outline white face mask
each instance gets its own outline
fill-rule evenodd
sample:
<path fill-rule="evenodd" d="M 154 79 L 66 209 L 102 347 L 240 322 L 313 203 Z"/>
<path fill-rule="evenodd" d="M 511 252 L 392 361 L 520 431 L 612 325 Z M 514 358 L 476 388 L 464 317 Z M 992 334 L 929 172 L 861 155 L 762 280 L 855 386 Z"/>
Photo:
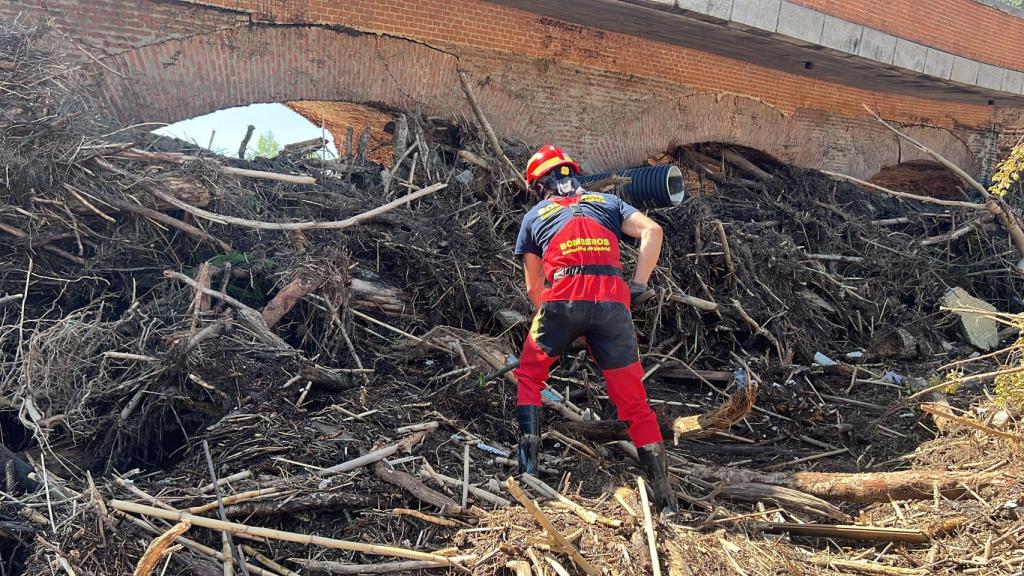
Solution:
<path fill-rule="evenodd" d="M 564 197 L 576 194 L 581 188 L 579 181 L 574 177 L 568 176 L 566 177 L 562 177 L 555 181 L 553 187 L 545 187 L 544 190 L 546 195 L 555 195 Z"/>

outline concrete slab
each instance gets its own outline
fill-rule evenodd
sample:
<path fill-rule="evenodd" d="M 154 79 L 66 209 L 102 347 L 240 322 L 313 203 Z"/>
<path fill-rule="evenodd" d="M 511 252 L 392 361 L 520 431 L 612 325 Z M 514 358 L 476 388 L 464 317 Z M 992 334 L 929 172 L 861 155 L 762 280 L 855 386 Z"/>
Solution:
<path fill-rule="evenodd" d="M 1024 73 L 1011 70 L 1007 70 L 1005 73 L 1002 87 L 1002 91 L 1016 94 L 1020 94 L 1024 88 Z"/>
<path fill-rule="evenodd" d="M 864 31 L 864 27 L 826 14 L 821 41 L 822 46 L 830 48 L 851 54 L 856 54 Z"/>
<path fill-rule="evenodd" d="M 982 87 L 995 90 L 1001 90 L 1006 70 L 1002 68 L 983 63 L 980 63 L 977 84 Z"/>
<path fill-rule="evenodd" d="M 892 64 L 905 69 L 920 72 L 924 72 L 926 58 L 928 49 L 926 46 L 900 38 L 898 38 L 896 45 Z"/>
<path fill-rule="evenodd" d="M 769 32 L 776 32 L 782 0 L 733 0 L 731 21 Z"/>
<path fill-rule="evenodd" d="M 676 0 L 676 6 L 680 9 L 697 12 L 701 14 L 707 14 L 709 8 L 710 0 Z"/>
<path fill-rule="evenodd" d="M 954 55 L 943 51 L 932 48 L 928 48 L 928 52 L 926 58 L 924 73 L 931 76 L 946 79 L 950 78 L 955 57 Z"/>
<path fill-rule="evenodd" d="M 820 44 L 824 26 L 825 14 L 790 2 L 783 1 L 780 8 L 778 24 L 776 32 L 780 34 L 814 44 Z"/>
<path fill-rule="evenodd" d="M 716 18 L 723 20 L 730 20 L 732 16 L 733 6 L 733 0 L 710 0 L 707 15 Z"/>
<path fill-rule="evenodd" d="M 953 65 L 950 79 L 957 82 L 976 86 L 980 67 L 980 62 L 958 56 L 956 56 Z"/>
<path fill-rule="evenodd" d="M 860 44 L 857 53 L 859 56 L 887 64 L 891 64 L 893 60 L 897 41 L 896 37 L 881 31 L 865 27 L 862 35 Z"/>

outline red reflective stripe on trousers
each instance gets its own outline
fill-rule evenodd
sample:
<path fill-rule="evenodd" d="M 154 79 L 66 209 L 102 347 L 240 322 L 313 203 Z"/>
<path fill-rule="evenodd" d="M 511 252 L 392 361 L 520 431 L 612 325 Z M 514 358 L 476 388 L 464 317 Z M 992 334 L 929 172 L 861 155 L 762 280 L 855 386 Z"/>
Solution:
<path fill-rule="evenodd" d="M 528 336 L 524 344 L 520 359 L 520 367 L 513 371 L 518 383 L 517 388 L 517 405 L 527 405 L 542 406 L 541 392 L 545 388 L 551 366 L 557 358 L 549 356 L 537 346 L 532 337 Z"/>
<path fill-rule="evenodd" d="M 638 447 L 663 441 L 656 416 L 648 404 L 645 389 L 642 383 L 643 370 L 640 361 L 625 367 L 601 371 L 605 378 L 609 397 L 615 406 L 620 420 L 625 421 L 628 425 L 628 433 L 633 444 Z"/>

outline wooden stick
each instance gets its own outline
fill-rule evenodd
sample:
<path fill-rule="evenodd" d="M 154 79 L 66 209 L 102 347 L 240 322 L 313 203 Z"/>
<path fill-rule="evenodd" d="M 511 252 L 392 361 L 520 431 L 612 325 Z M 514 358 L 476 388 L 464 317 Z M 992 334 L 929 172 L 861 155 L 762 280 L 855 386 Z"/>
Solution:
<path fill-rule="evenodd" d="M 460 83 L 473 112 L 483 131 L 491 147 L 498 156 L 503 159 L 512 171 L 518 177 L 518 181 L 523 189 L 527 189 L 528 187 L 522 174 L 505 154 L 496 135 L 481 108 L 473 90 L 464 71 L 459 70 L 458 73 Z"/>
<path fill-rule="evenodd" d="M 279 487 L 269 487 L 260 489 L 222 497 L 221 501 L 225 507 L 235 504 L 248 501 L 263 496 L 276 494 L 281 491 Z M 218 501 L 214 500 L 205 504 L 187 508 L 185 511 L 191 514 L 201 514 L 218 507 Z"/>
<path fill-rule="evenodd" d="M 510 501 L 492 493 L 472 485 L 468 485 L 468 490 L 470 494 L 479 499 L 490 503 L 500 507 L 506 507 L 511 505 Z M 424 462 L 424 466 L 421 470 L 421 474 L 432 479 L 440 485 L 447 485 L 460 488 L 464 485 L 461 480 L 443 475 L 434 470 L 427 462 Z"/>
<path fill-rule="evenodd" d="M 790 523 L 766 523 L 757 525 L 763 532 L 776 533 L 785 532 L 796 535 L 814 537 L 837 538 L 852 540 L 863 540 L 897 542 L 914 543 L 926 543 L 930 541 L 929 537 L 922 531 L 913 529 L 891 528 L 854 525 L 833 525 Z"/>
<path fill-rule="evenodd" d="M 539 479 L 528 474 L 523 473 L 522 477 L 523 481 L 543 496 L 554 499 L 562 503 L 583 519 L 590 524 L 598 523 L 617 528 L 622 526 L 622 522 L 616 519 L 609 518 L 587 509 L 563 495 L 552 487 Z"/>
<path fill-rule="evenodd" d="M 598 576 L 602 574 L 584 558 L 570 541 L 559 532 L 534 502 L 527 497 L 513 477 L 509 477 L 506 481 L 506 486 L 515 499 L 523 505 L 552 538 L 588 576 Z"/>
<path fill-rule="evenodd" d="M 781 345 L 777 338 L 749 315 L 738 300 L 732 298 L 731 302 L 741 317 L 750 327 L 754 329 L 755 334 L 762 336 L 772 344 L 778 353 L 780 361 L 784 363 L 784 356 Z"/>
<path fill-rule="evenodd" d="M 418 519 L 427 522 L 441 526 L 450 527 L 458 527 L 459 523 L 451 520 L 429 515 L 415 510 L 404 508 L 396 508 L 391 511 L 398 516 L 410 516 Z"/>
<path fill-rule="evenodd" d="M 718 221 L 716 224 L 716 228 L 722 247 L 723 254 L 726 265 L 727 273 L 730 275 L 734 275 L 736 271 L 736 267 L 731 255 L 731 250 L 724 226 L 722 222 Z"/>
<path fill-rule="evenodd" d="M 444 494 L 432 489 L 416 478 L 409 474 L 395 469 L 383 461 L 375 463 L 373 470 L 376 475 L 386 482 L 401 487 L 423 502 L 439 508 L 444 513 L 461 513 L 465 510 L 456 502 Z"/>
<path fill-rule="evenodd" d="M 71 254 L 57 247 L 48 244 L 41 247 L 43 249 L 83 266 L 87 263 L 85 260 L 77 256 Z M 0 232 L 6 233 L 19 239 L 23 239 L 28 238 L 29 234 L 14 226 L 2 223 L 0 223 Z"/>
<path fill-rule="evenodd" d="M 252 475 L 252 471 L 246 470 L 221 478 L 218 482 L 205 485 L 197 491 L 202 494 L 213 492 L 216 486 L 224 485 L 225 484 L 250 478 Z"/>
<path fill-rule="evenodd" d="M 851 182 L 860 186 L 872 189 L 895 197 L 932 204 L 952 207 L 976 210 L 988 210 L 983 204 L 970 202 L 947 200 L 892 190 L 867 181 L 843 174 L 829 171 L 822 171 L 822 173 L 831 177 Z"/>
<path fill-rule="evenodd" d="M 647 536 L 652 566 L 653 576 L 661 576 L 661 569 L 657 549 L 656 535 L 654 529 L 645 481 L 641 476 L 637 476 L 637 482 L 643 515 L 645 532 Z"/>
<path fill-rule="evenodd" d="M 976 420 L 951 414 L 940 409 L 932 404 L 927 403 L 919 405 L 922 410 L 936 417 L 947 419 L 963 425 L 983 432 L 987 434 L 1020 442 L 1024 442 L 1024 436 L 1005 432 L 994 429 Z"/>
<path fill-rule="evenodd" d="M 463 481 L 461 500 L 461 505 L 464 510 L 467 506 L 468 502 L 468 495 L 470 468 L 470 452 L 469 445 L 467 442 L 464 446 L 463 459 L 463 474 L 462 483 Z"/>
<path fill-rule="evenodd" d="M 444 556 L 396 547 L 362 543 L 253 526 L 218 520 L 177 511 L 172 511 L 121 500 L 113 500 L 109 502 L 111 508 L 124 512 L 146 515 L 173 521 L 189 520 L 194 525 L 216 530 L 255 537 L 291 542 L 306 545 L 314 545 L 328 548 L 352 551 L 379 556 L 394 557 L 435 562 L 467 573 L 465 569 Z"/>
<path fill-rule="evenodd" d="M 238 159 L 244 161 L 247 150 L 249 142 L 253 134 L 255 129 L 254 125 L 251 124 L 247 126 L 246 132 L 243 138 L 240 143 L 238 151 Z"/>
<path fill-rule="evenodd" d="M 681 303 L 701 310 L 710 312 L 718 309 L 719 305 L 715 302 L 688 295 L 680 292 L 669 292 L 665 295 L 667 300 Z"/>
<path fill-rule="evenodd" d="M 231 245 L 192 225 L 184 222 L 169 215 L 144 206 L 113 197 L 104 196 L 102 200 L 121 211 L 135 214 L 179 230 L 199 240 L 207 242 L 226 252 L 232 252 Z M 161 192 L 169 198 L 174 198 Z"/>
<path fill-rule="evenodd" d="M 191 527 L 190 521 L 182 521 L 175 525 L 159 536 L 153 539 L 138 562 L 133 572 L 133 576 L 149 576 L 167 549 L 171 546 L 174 541 Z"/>
<path fill-rule="evenodd" d="M 316 183 L 316 179 L 309 176 L 301 176 L 231 167 L 212 162 L 220 172 L 226 174 L 298 184 L 312 185 Z M 116 156 L 122 158 L 134 160 L 159 161 L 181 164 L 191 161 L 209 161 L 211 160 L 179 153 L 163 152 L 151 152 L 133 148 L 119 152 Z"/>
<path fill-rule="evenodd" d="M 367 564 L 350 564 L 341 562 L 313 560 L 298 558 L 293 558 L 289 560 L 303 565 L 305 569 L 310 571 L 344 575 L 373 574 L 396 572 L 403 572 L 426 569 L 448 567 L 441 563 L 426 561 L 416 561 L 394 562 Z M 476 556 L 470 555 L 450 557 L 451 562 L 463 562 L 471 560 Z"/>
<path fill-rule="evenodd" d="M 432 185 L 375 208 L 340 221 L 318 222 L 312 221 L 306 222 L 275 223 L 258 221 L 217 214 L 188 204 L 160 190 L 152 189 L 151 192 L 162 200 L 195 216 L 221 224 L 228 224 L 251 229 L 288 231 L 318 229 L 342 230 L 392 210 L 403 205 L 431 194 L 446 187 L 446 183 L 441 182 Z"/>
<path fill-rule="evenodd" d="M 221 552 L 189 539 L 183 536 L 176 537 L 176 542 L 184 546 L 190 550 L 204 556 L 218 560 L 223 560 L 224 556 Z M 161 534 L 160 530 L 141 519 L 123 512 L 115 511 L 117 516 L 125 519 L 146 531 L 157 535 Z M 246 567 L 249 573 L 258 576 L 279 576 L 272 572 L 264 570 L 249 563 Z"/>
<path fill-rule="evenodd" d="M 218 509 L 218 515 L 223 522 L 227 520 L 220 490 L 217 481 L 217 477 L 214 464 L 207 440 L 203 439 L 202 446 L 208 469 L 209 474 L 214 487 Z M 224 557 L 223 566 L 223 572 L 224 576 L 234 576 L 234 564 L 233 545 L 230 533 L 226 531 L 222 531 L 222 553 Z"/>
<path fill-rule="evenodd" d="M 396 442 L 388 446 L 371 451 L 361 456 L 324 469 L 318 472 L 319 475 L 324 476 L 347 472 L 355 469 L 384 459 L 392 455 L 401 450 L 408 451 L 421 442 L 429 434 L 430 430 L 424 430 L 407 436 Z"/>
<path fill-rule="evenodd" d="M 262 564 L 273 570 L 282 576 L 300 576 L 299 574 L 278 563 L 247 544 L 242 544 L 241 547 L 244 553 L 254 558 Z"/>
<path fill-rule="evenodd" d="M 924 569 L 895 567 L 887 566 L 867 561 L 847 560 L 812 557 L 808 560 L 813 564 L 820 566 L 825 566 L 870 574 L 875 574 L 883 576 L 923 576 L 930 573 L 930 570 Z"/>
<path fill-rule="evenodd" d="M 268 327 L 273 327 L 302 298 L 316 290 L 325 283 L 326 279 L 317 277 L 315 278 L 301 273 L 279 291 L 271 301 L 265 305 L 261 312 L 262 316 Z"/>

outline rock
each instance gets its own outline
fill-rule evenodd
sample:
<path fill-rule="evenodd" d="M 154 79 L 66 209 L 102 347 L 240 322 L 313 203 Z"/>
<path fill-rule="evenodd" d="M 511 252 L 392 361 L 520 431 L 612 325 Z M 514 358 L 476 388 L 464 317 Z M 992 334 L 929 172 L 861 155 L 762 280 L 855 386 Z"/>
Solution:
<path fill-rule="evenodd" d="M 1005 430 L 1011 419 L 1010 413 L 1006 410 L 1001 410 L 993 415 L 989 425 L 996 430 Z"/>
<path fill-rule="evenodd" d="M 913 335 L 903 328 L 897 328 L 887 331 L 881 331 L 872 340 L 869 351 L 873 357 L 884 359 L 892 358 L 899 359 L 912 359 L 918 355 L 917 340 Z"/>
<path fill-rule="evenodd" d="M 977 348 L 987 351 L 997 346 L 999 342 L 998 326 L 995 320 L 983 317 L 979 314 L 967 312 L 953 312 L 959 317 L 960 325 L 966 341 Z M 943 297 L 941 304 L 948 308 L 969 308 L 992 312 L 996 312 L 996 308 L 990 304 L 969 294 L 961 286 L 950 289 Z"/>

